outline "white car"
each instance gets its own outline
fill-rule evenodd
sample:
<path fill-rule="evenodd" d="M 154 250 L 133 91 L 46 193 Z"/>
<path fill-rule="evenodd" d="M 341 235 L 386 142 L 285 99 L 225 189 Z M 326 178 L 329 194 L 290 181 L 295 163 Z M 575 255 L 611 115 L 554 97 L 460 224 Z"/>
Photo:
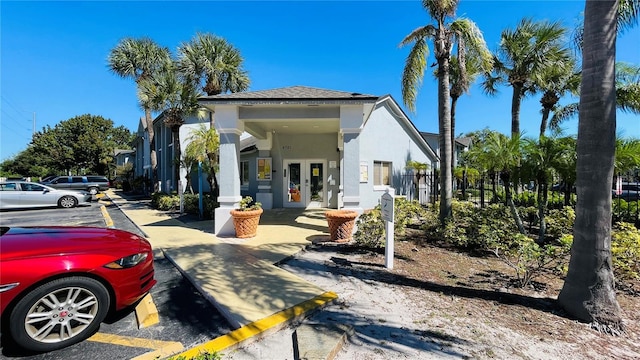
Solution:
<path fill-rule="evenodd" d="M 23 181 L 8 181 L 0 183 L 0 210 L 42 207 L 51 207 L 56 206 L 64 208 L 71 208 L 80 205 L 89 205 L 92 197 L 88 192 L 56 189 L 42 184 Z"/>

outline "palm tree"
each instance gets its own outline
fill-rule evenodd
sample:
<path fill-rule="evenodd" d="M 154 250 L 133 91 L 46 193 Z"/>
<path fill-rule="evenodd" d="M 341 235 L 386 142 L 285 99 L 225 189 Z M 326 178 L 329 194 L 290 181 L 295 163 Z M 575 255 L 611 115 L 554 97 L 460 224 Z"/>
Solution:
<path fill-rule="evenodd" d="M 176 67 L 174 66 L 155 74 L 151 77 L 143 79 L 139 85 L 139 97 L 144 105 L 154 111 L 161 111 L 164 123 L 172 132 L 172 140 L 174 156 L 174 180 L 180 181 L 181 155 L 181 147 L 179 133 L 180 128 L 184 123 L 186 117 L 198 114 L 200 108 L 198 104 L 198 98 L 199 94 L 195 88 L 193 83 L 180 78 Z"/>
<path fill-rule="evenodd" d="M 528 168 L 531 173 L 534 177 L 537 183 L 537 191 L 538 213 L 540 223 L 539 232 L 538 243 L 543 244 L 545 239 L 546 227 L 545 217 L 548 199 L 548 184 L 552 179 L 554 171 L 562 166 L 562 161 L 571 150 L 567 142 L 557 138 L 541 135 L 537 140 L 531 139 L 525 139 L 523 150 L 524 154 L 523 159 L 524 167 Z"/>
<path fill-rule="evenodd" d="M 228 92 L 238 92 L 245 91 L 249 88 L 250 82 L 247 71 L 243 67 L 243 59 L 239 50 L 223 38 L 207 33 L 197 33 L 190 42 L 181 44 L 178 49 L 178 65 L 180 73 L 193 82 L 210 96 Z M 217 197 L 218 186 L 214 167 L 208 169 L 212 174 L 214 185 L 214 193 Z M 209 112 L 209 127 L 214 129 L 214 114 Z M 209 158 L 209 164 L 217 164 L 217 159 Z M 207 152 L 212 157 L 217 151 Z"/>
<path fill-rule="evenodd" d="M 250 82 L 247 71 L 243 69 L 243 59 L 239 50 L 222 38 L 208 33 L 199 33 L 188 43 L 184 43 L 178 48 L 179 58 L 179 69 L 181 73 L 186 75 L 202 88 L 210 96 L 228 92 L 240 92 L 249 89 Z"/>
<path fill-rule="evenodd" d="M 133 79 L 139 88 L 142 81 L 147 80 L 155 74 L 168 66 L 171 62 L 171 57 L 169 49 L 165 47 L 161 47 L 152 40 L 148 38 L 124 38 L 111 51 L 108 57 L 108 65 L 111 71 L 120 77 Z M 155 145 L 155 139 L 153 125 L 153 120 L 150 107 L 141 101 L 141 106 L 145 112 L 145 120 L 149 138 L 150 154 L 150 164 L 152 169 L 151 178 L 151 182 L 156 186 L 155 180 L 157 177 L 157 159 Z"/>
<path fill-rule="evenodd" d="M 612 203 L 611 192 L 614 169 L 616 134 L 616 94 L 615 79 L 616 39 L 619 5 L 618 0 L 587 0 L 585 6 L 583 44 L 583 57 L 577 148 L 577 200 L 573 242 L 569 267 L 565 282 L 558 298 L 559 304 L 570 314 L 583 321 L 590 322 L 602 330 L 617 333 L 624 330 L 621 315 L 621 310 L 616 298 L 611 249 L 611 221 Z M 632 15 L 621 16 L 620 20 L 637 19 L 640 8 L 640 0 L 625 0 L 620 8 Z"/>
<path fill-rule="evenodd" d="M 574 94 L 578 94 L 580 79 L 580 74 L 576 67 L 574 58 L 567 58 L 557 60 L 555 66 L 546 68 L 537 75 L 536 83 L 536 87 L 543 92 L 540 102 L 542 106 L 542 116 L 539 136 L 543 137 L 546 131 L 551 111 L 555 111 L 559 100 L 568 92 Z"/>
<path fill-rule="evenodd" d="M 640 66 L 622 62 L 615 64 L 616 104 L 617 109 L 627 113 L 640 114 Z M 555 129 L 559 129 L 561 123 L 567 119 L 578 114 L 579 110 L 579 103 L 573 103 L 562 107 L 558 107 L 555 111 L 550 123 L 550 128 Z"/>
<path fill-rule="evenodd" d="M 188 156 L 196 159 L 204 164 L 204 168 L 207 169 L 208 179 L 211 189 L 217 188 L 217 181 L 214 175 L 218 165 L 217 161 L 218 157 L 219 143 L 219 137 L 215 129 L 216 128 L 207 127 L 203 124 L 200 124 L 198 128 L 191 130 L 191 134 L 189 138 L 189 144 L 186 149 Z"/>
<path fill-rule="evenodd" d="M 555 170 L 561 179 L 564 186 L 564 205 L 568 207 L 571 203 L 571 196 L 573 192 L 573 188 L 576 181 L 576 164 L 577 160 L 576 143 L 575 137 L 568 136 L 566 137 L 559 138 L 558 141 L 562 142 L 562 146 L 568 151 L 562 153 L 562 155 L 554 160 L 555 164 Z"/>
<path fill-rule="evenodd" d="M 524 226 L 513 201 L 511 189 L 512 175 L 513 171 L 520 166 L 522 142 L 519 135 L 515 136 L 513 134 L 510 138 L 500 133 L 494 132 L 487 137 L 482 150 L 484 154 L 480 157 L 485 163 L 487 168 L 493 169 L 499 173 L 500 180 L 502 181 L 505 188 L 505 196 L 507 205 L 509 208 L 520 233 L 524 234 L 525 230 Z"/>
<path fill-rule="evenodd" d="M 515 30 L 507 29 L 502 32 L 500 45 L 497 53 L 494 57 L 493 72 L 486 77 L 483 86 L 486 93 L 493 95 L 497 93 L 497 85 L 504 84 L 511 86 L 513 90 L 511 111 L 512 119 L 511 130 L 512 136 L 520 136 L 520 104 L 525 95 L 536 91 L 534 79 L 548 67 L 555 66 L 558 59 L 564 59 L 570 56 L 569 49 L 560 44 L 567 30 L 557 22 L 552 23 L 546 22 L 534 22 L 530 19 L 524 18 L 517 26 Z"/>
<path fill-rule="evenodd" d="M 458 56 L 451 56 L 450 77 L 450 83 L 451 87 L 450 91 L 451 103 L 451 142 L 453 147 L 451 163 L 453 172 L 455 163 L 455 135 L 456 113 L 457 104 L 458 100 L 463 94 L 468 92 L 470 86 L 476 79 L 479 75 L 491 71 L 492 64 L 491 55 L 486 46 L 481 49 L 471 49 L 475 51 L 481 51 L 481 54 L 468 54 L 463 69 L 459 63 Z M 459 46 L 458 51 L 461 51 Z"/>
<path fill-rule="evenodd" d="M 487 53 L 486 44 L 480 31 L 474 23 L 468 19 L 459 18 L 447 23 L 448 19 L 454 17 L 458 4 L 458 0 L 445 1 L 423 0 L 422 5 L 436 23 L 422 26 L 414 30 L 401 41 L 400 46 L 413 45 L 406 60 L 402 78 L 402 93 L 403 101 L 410 110 L 414 111 L 418 87 L 422 81 L 429 53 L 428 40 L 433 40 L 435 57 L 437 62 L 439 134 L 440 150 L 440 219 L 442 223 L 452 216 L 452 156 L 453 147 L 452 138 L 450 96 L 450 64 L 452 48 L 457 44 L 458 54 L 458 64 L 461 79 L 467 79 L 465 70 L 466 56 L 467 51 L 477 54 Z"/>

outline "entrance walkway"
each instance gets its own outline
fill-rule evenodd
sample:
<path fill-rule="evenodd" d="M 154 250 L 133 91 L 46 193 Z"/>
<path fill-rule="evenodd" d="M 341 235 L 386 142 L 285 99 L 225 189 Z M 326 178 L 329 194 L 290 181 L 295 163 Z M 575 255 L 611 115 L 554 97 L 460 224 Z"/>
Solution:
<path fill-rule="evenodd" d="M 250 239 L 225 238 L 213 236 L 213 221 L 182 221 L 170 215 L 150 208 L 148 200 L 125 199 L 120 192 L 111 190 L 106 193 L 146 235 L 158 255 L 162 254 L 175 264 L 180 270 L 219 310 L 236 329 L 263 321 L 261 326 L 272 327 L 306 312 L 338 297 L 274 265 L 298 252 L 311 243 L 330 239 L 323 209 L 313 210 L 281 209 L 265 210 L 261 218 L 257 236 Z M 284 314 L 277 318 L 264 323 L 264 319 L 270 318 L 275 314 Z"/>

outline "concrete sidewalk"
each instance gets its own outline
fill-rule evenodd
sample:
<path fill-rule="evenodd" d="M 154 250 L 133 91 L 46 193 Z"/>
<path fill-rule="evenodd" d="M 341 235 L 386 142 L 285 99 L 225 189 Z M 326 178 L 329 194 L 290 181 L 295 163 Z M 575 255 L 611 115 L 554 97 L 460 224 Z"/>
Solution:
<path fill-rule="evenodd" d="M 320 288 L 276 266 L 280 262 L 295 254 L 311 243 L 330 240 L 323 209 L 313 210 L 279 209 L 265 210 L 261 218 L 257 236 L 249 239 L 216 237 L 213 233 L 213 221 L 182 221 L 171 215 L 149 208 L 149 201 L 126 199 L 120 192 L 109 190 L 107 195 L 146 235 L 157 254 L 161 253 L 176 265 L 203 295 L 210 300 L 236 330 L 221 339 L 214 339 L 205 350 L 216 351 L 236 347 L 245 340 L 268 331 L 275 331 L 295 320 L 303 318 L 305 314 L 336 299 L 337 295 Z M 192 354 L 188 352 L 180 354 L 185 356 L 196 355 L 203 349 L 199 349 Z"/>

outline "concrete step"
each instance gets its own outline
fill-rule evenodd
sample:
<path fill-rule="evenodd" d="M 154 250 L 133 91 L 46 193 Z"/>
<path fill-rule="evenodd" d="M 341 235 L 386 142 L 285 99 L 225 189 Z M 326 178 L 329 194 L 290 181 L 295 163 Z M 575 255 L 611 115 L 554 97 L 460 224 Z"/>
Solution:
<path fill-rule="evenodd" d="M 313 323 L 305 322 L 296 329 L 294 335 L 294 345 L 295 359 L 306 360 L 332 360 L 342 348 L 347 338 L 354 333 L 352 326 L 330 323 Z"/>

